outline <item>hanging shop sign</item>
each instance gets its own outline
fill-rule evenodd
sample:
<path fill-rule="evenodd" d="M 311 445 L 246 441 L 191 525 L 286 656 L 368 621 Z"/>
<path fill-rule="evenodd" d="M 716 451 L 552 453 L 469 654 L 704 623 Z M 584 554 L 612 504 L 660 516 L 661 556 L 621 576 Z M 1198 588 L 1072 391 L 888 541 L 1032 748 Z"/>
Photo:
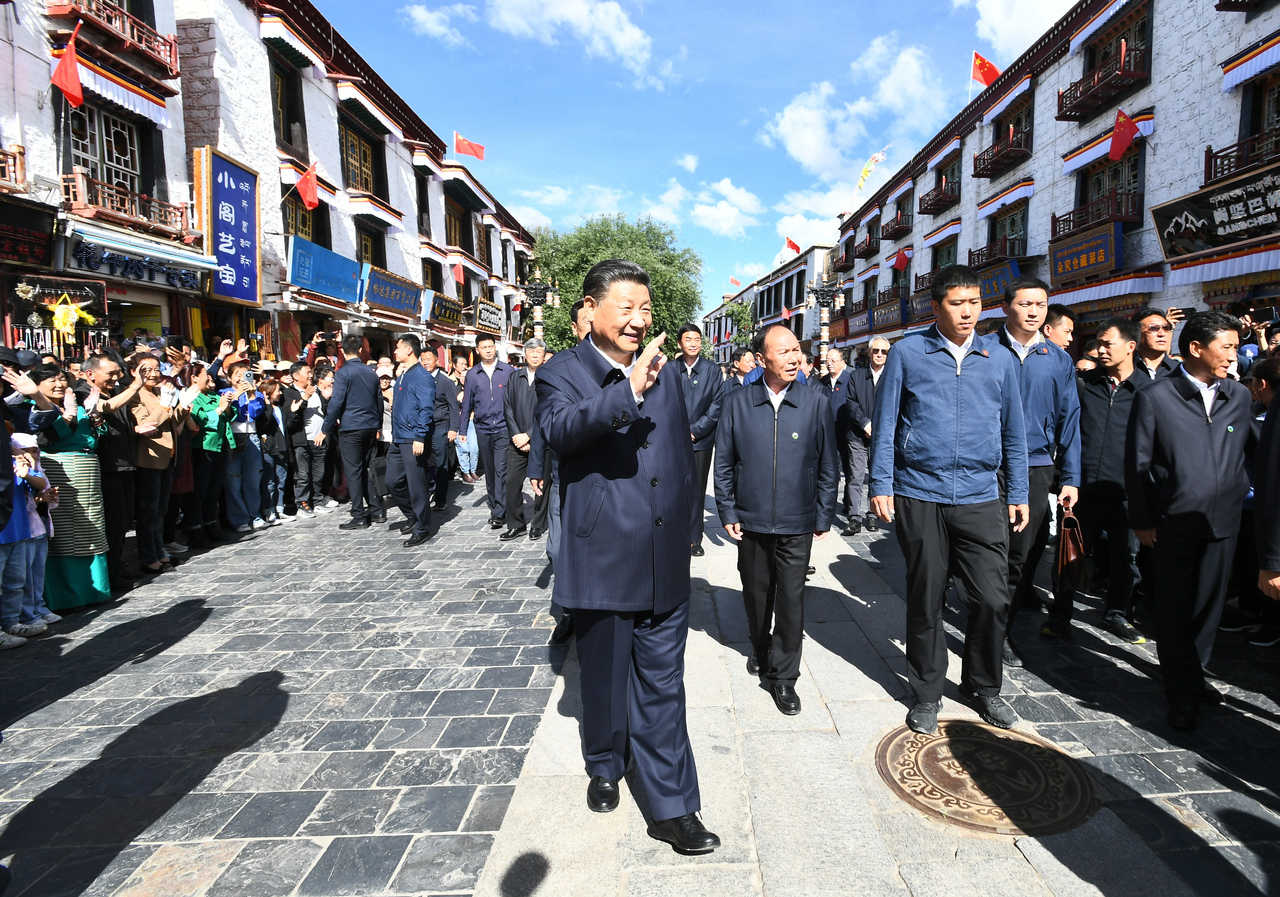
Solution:
<path fill-rule="evenodd" d="M 361 267 L 359 263 L 308 241 L 300 237 L 293 236 L 288 239 L 288 276 L 290 285 L 352 304 L 359 302 L 360 275 Z"/>
<path fill-rule="evenodd" d="M 459 300 L 449 297 L 442 293 L 435 292 L 431 299 L 430 320 L 453 327 L 460 327 L 462 319 L 462 304 Z"/>
<path fill-rule="evenodd" d="M 52 264 L 53 234 L 57 211 L 54 207 L 4 196 L 0 196 L 0 262 L 18 265 L 48 269 Z"/>
<path fill-rule="evenodd" d="M 191 292 L 201 291 L 201 272 L 199 268 L 185 266 L 180 263 L 154 257 L 120 247 L 108 248 L 93 241 L 79 237 L 72 246 L 65 266 L 67 270 L 80 270 L 132 281 L 155 284 L 159 287 Z"/>
<path fill-rule="evenodd" d="M 422 286 L 400 276 L 365 263 L 361 269 L 361 301 L 371 305 L 417 317 L 423 292 Z"/>
<path fill-rule="evenodd" d="M 873 330 L 880 330 L 888 327 L 900 325 L 902 321 L 902 303 L 898 301 L 885 306 L 873 309 Z"/>
<path fill-rule="evenodd" d="M 984 306 L 995 301 L 1003 301 L 1005 291 L 1009 283 L 1014 279 L 1020 276 L 1020 270 L 1016 260 L 1011 259 L 984 269 L 979 272 L 981 295 Z"/>
<path fill-rule="evenodd" d="M 864 311 L 858 314 L 852 315 L 848 320 L 848 334 L 852 336 L 866 332 L 869 324 L 869 313 Z"/>
<path fill-rule="evenodd" d="M 496 304 L 486 300 L 478 300 L 476 307 L 476 329 L 496 334 L 501 332 L 503 315 L 501 307 Z"/>
<path fill-rule="evenodd" d="M 846 338 L 848 331 L 848 319 L 843 317 L 830 321 L 829 328 L 830 339 L 834 340 L 838 340 Z"/>
<path fill-rule="evenodd" d="M 95 351 L 106 342 L 108 326 L 107 317 L 106 282 L 100 281 L 27 275 L 12 281 L 8 297 L 12 345 L 21 342 L 33 350 L 62 352 L 66 347 L 76 346 L 83 350 Z"/>
<path fill-rule="evenodd" d="M 1219 251 L 1280 234 L 1280 163 L 1212 186 L 1150 209 L 1165 259 L 1171 261 L 1210 251 Z"/>
<path fill-rule="evenodd" d="M 261 251 L 258 174 L 208 145 L 194 150 L 196 201 L 202 227 L 208 237 L 208 250 L 217 259 L 218 267 L 210 279 L 212 298 L 244 305 L 261 306 Z"/>
<path fill-rule="evenodd" d="M 911 319 L 913 322 L 933 317 L 934 315 L 930 293 L 922 295 L 913 295 L 910 300 L 910 309 Z"/>
<path fill-rule="evenodd" d="M 1064 284 L 1091 277 L 1110 273 L 1122 267 L 1123 251 L 1122 224 L 1104 224 L 1049 245 L 1051 284 L 1055 289 Z"/>

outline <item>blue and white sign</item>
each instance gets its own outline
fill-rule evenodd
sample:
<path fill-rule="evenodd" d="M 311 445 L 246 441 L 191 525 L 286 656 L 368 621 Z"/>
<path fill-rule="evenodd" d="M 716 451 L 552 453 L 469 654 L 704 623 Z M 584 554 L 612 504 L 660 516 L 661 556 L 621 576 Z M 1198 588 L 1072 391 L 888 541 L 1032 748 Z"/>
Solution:
<path fill-rule="evenodd" d="M 356 305 L 359 301 L 361 265 L 354 260 L 347 258 L 294 235 L 288 239 L 288 282 L 296 287 Z"/>
<path fill-rule="evenodd" d="M 205 222 L 209 251 L 218 261 L 219 268 L 211 276 L 211 292 L 214 297 L 242 304 L 261 305 L 260 255 L 260 239 L 257 174 L 212 150 L 208 155 L 209 185 L 207 215 Z"/>

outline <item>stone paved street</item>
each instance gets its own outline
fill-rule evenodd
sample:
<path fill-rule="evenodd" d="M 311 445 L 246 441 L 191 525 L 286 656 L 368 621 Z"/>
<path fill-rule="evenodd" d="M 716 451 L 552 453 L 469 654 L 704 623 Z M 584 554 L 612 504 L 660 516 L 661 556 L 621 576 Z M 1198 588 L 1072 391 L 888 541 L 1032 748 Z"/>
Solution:
<path fill-rule="evenodd" d="M 498 543 L 472 488 L 467 486 L 434 542 L 413 554 L 382 527 L 355 536 L 337 532 L 338 514 L 274 529 L 200 557 L 113 605 L 70 617 L 51 634 L 3 657 L 5 742 L 0 747 L 0 856 L 13 856 L 14 894 L 41 895 L 543 895 L 988 895 L 1221 895 L 1275 893 L 1280 886 L 1280 709 L 1274 702 L 1278 654 L 1223 634 L 1214 672 L 1230 683 L 1225 707 L 1210 710 L 1198 735 L 1178 735 L 1165 727 L 1152 646 L 1127 647 L 1094 627 L 1096 609 L 1082 605 L 1076 635 L 1065 645 L 1043 644 L 1030 613 L 1018 625 L 1027 668 L 1010 672 L 1005 689 L 1024 719 L 1021 728 L 1052 740 L 1085 763 L 1097 782 L 1099 810 L 1075 831 L 1039 838 L 986 835 L 933 821 L 895 798 L 876 773 L 874 747 L 904 717 L 902 559 L 890 534 L 816 543 L 798 717 L 783 717 L 744 668 L 746 635 L 733 549 L 712 530 L 705 559 L 696 560 L 686 682 L 706 822 L 725 842 L 712 857 L 682 858 L 646 836 L 642 797 L 625 790 L 621 809 L 607 816 L 587 812 L 579 740 L 578 669 L 573 651 L 548 649 L 547 583 L 542 542 Z M 953 657 L 944 716 L 975 716 L 954 698 L 960 663 Z M 959 648 L 964 616 L 949 614 L 953 650 Z"/>

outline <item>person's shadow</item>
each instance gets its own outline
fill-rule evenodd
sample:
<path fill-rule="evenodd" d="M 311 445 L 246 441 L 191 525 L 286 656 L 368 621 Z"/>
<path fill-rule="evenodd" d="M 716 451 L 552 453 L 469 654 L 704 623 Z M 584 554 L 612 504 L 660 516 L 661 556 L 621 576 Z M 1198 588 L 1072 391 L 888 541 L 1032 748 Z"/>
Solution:
<path fill-rule="evenodd" d="M 0 835 L 0 856 L 16 853 L 11 869 L 17 889 L 32 894 L 78 895 L 86 891 L 117 856 L 207 777 L 225 757 L 248 748 L 277 726 L 285 712 L 290 696 L 280 688 L 284 673 L 272 671 L 249 676 L 237 685 L 175 703 L 146 718 L 105 747 L 100 757 L 40 793 L 13 817 Z M 58 848 L 61 861 L 55 863 L 48 848 Z"/>

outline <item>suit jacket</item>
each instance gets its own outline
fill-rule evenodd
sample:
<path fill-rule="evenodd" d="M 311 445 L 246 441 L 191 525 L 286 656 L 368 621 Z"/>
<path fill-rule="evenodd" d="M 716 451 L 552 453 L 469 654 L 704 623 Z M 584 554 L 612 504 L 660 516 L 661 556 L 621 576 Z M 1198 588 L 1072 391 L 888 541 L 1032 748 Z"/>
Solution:
<path fill-rule="evenodd" d="M 350 431 L 367 429 L 381 430 L 384 400 L 377 376 L 373 369 L 362 363 L 346 364 L 335 372 L 332 396 L 328 402 L 325 419 L 322 428 L 323 433 L 331 435 L 337 430 Z"/>
<path fill-rule="evenodd" d="M 692 435 L 694 452 L 709 451 L 715 446 L 715 434 L 724 392 L 724 381 L 714 363 L 704 358 L 698 358 L 691 373 L 678 356 L 673 363 L 675 373 L 682 378 L 686 409 Z"/>
<path fill-rule="evenodd" d="M 400 444 L 416 442 L 429 443 L 436 405 L 436 379 L 420 364 L 414 364 L 395 380 L 391 416 L 392 443 Z"/>
<path fill-rule="evenodd" d="M 504 414 L 508 436 L 513 437 L 521 432 L 532 436 L 532 430 L 536 428 L 535 412 L 537 399 L 534 385 L 529 383 L 526 368 L 520 368 L 508 379 L 504 399 Z"/>
<path fill-rule="evenodd" d="M 853 369 L 847 365 L 838 377 L 832 377 L 829 373 L 825 378 L 821 378 L 827 390 L 830 403 L 836 426 L 836 437 L 842 440 L 847 439 L 851 420 L 847 400 Z"/>
<path fill-rule="evenodd" d="M 444 427 L 446 431 L 458 432 L 460 421 L 460 400 L 457 393 L 457 383 L 438 367 L 433 374 L 436 386 L 435 402 L 433 421 L 437 427 Z"/>
<path fill-rule="evenodd" d="M 876 385 L 870 368 L 857 368 L 852 371 L 847 390 L 846 405 L 850 438 L 856 437 L 865 445 L 870 446 L 871 438 L 866 435 L 866 428 L 871 422 L 874 408 Z"/>
<path fill-rule="evenodd" d="M 1245 466 L 1246 453 L 1252 449 L 1251 398 L 1247 388 L 1232 379 L 1219 380 L 1211 414 L 1206 414 L 1200 390 L 1180 372 L 1160 377 L 1135 394 L 1126 440 L 1125 473 L 1130 528 L 1168 530 L 1196 538 L 1217 540 L 1231 537 L 1239 531 L 1242 503 L 1249 487 Z"/>
<path fill-rule="evenodd" d="M 1254 456 L 1255 482 L 1254 486 L 1255 530 L 1259 568 L 1272 571 L 1280 570 L 1280 432 L 1280 396 L 1276 397 L 1267 411 Z"/>
<path fill-rule="evenodd" d="M 555 578 L 554 599 L 564 607 L 612 611 L 666 613 L 688 600 L 690 591 L 690 548 L 693 538 L 695 465 L 680 375 L 668 365 L 637 406 L 630 385 L 587 339 L 572 349 L 556 353 L 540 370 L 537 380 L 537 417 L 549 448 L 557 454 L 563 534 Z"/>
<path fill-rule="evenodd" d="M 284 430 L 290 446 L 297 447 L 307 444 L 304 415 L 305 405 L 301 391 L 293 386 L 286 386 L 281 391 L 280 407 L 284 426 Z M 293 403 L 301 401 L 304 403 L 295 413 L 292 409 Z"/>

